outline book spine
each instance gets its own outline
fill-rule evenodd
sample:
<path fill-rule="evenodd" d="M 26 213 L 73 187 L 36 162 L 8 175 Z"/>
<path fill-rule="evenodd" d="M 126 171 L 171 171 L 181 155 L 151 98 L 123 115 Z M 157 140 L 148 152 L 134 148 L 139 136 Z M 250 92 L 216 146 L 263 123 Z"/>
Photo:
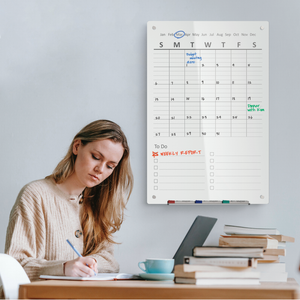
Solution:
<path fill-rule="evenodd" d="M 242 259 L 229 259 L 231 258 L 225 259 L 227 258 L 222 259 L 218 258 L 219 259 L 209 258 L 204 258 L 190 257 L 186 257 L 184 258 L 184 262 L 185 264 L 204 265 L 214 265 L 218 266 L 235 267 L 254 267 L 258 264 L 257 263 L 256 259 L 246 259 L 248 258 Z"/>
<path fill-rule="evenodd" d="M 256 271 L 257 272 L 238 272 L 240 271 L 232 272 L 225 272 L 227 271 L 215 272 L 189 272 L 175 271 L 174 273 L 175 277 L 190 278 L 240 278 L 252 278 L 259 279 L 260 277 L 260 273 Z"/>

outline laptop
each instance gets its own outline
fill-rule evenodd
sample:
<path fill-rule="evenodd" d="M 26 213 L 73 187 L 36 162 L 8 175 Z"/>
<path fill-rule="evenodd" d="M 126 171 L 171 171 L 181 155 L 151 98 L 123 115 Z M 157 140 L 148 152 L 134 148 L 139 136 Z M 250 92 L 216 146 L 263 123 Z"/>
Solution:
<path fill-rule="evenodd" d="M 215 224 L 217 220 L 216 218 L 207 217 L 201 216 L 197 216 L 194 221 L 179 247 L 173 258 L 174 260 L 174 265 L 183 264 L 184 260 L 184 256 L 192 256 L 194 247 L 203 245 L 205 241 Z"/>

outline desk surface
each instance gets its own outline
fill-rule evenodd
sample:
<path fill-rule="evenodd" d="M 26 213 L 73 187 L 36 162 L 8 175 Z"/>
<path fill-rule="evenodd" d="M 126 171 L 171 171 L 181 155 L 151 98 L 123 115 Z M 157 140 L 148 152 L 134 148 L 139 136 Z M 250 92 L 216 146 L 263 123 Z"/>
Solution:
<path fill-rule="evenodd" d="M 288 279 L 288 282 L 264 282 L 259 285 L 245 286 L 199 286 L 187 284 L 176 284 L 172 281 L 148 281 L 130 280 L 108 281 L 68 281 L 48 280 L 35 282 L 28 284 L 21 285 L 19 291 L 19 298 L 24 299 L 48 299 L 52 298 L 65 299 L 188 299 L 279 299 L 299 299 L 300 293 L 300 287 L 294 279 Z"/>

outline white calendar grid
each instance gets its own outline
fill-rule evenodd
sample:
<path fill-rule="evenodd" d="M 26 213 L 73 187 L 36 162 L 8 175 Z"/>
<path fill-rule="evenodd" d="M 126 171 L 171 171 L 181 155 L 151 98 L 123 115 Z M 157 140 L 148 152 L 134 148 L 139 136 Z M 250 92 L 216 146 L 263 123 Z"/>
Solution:
<path fill-rule="evenodd" d="M 153 60 L 153 99 L 154 103 L 153 112 L 154 123 L 153 133 L 155 137 L 218 137 L 262 137 L 262 120 L 264 108 L 260 105 L 262 101 L 262 49 L 154 49 Z"/>
<path fill-rule="evenodd" d="M 269 202 L 269 40 L 269 22 L 160 22 L 148 22 L 147 57 L 147 177 L 147 204 L 166 204 L 170 201 L 180 201 L 197 204 L 202 201 L 214 204 L 224 200 L 248 202 L 254 204 L 265 204 Z"/>

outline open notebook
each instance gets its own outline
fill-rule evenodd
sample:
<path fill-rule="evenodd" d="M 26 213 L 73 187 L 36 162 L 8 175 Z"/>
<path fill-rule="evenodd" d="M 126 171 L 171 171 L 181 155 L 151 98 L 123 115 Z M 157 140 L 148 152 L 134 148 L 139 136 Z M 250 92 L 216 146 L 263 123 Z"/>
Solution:
<path fill-rule="evenodd" d="M 44 275 L 40 275 L 40 278 L 43 279 L 66 280 L 91 280 L 89 281 L 98 280 L 120 280 L 137 279 L 141 279 L 138 275 L 125 273 L 99 273 L 95 276 L 89 277 L 76 277 L 62 276 Z"/>

